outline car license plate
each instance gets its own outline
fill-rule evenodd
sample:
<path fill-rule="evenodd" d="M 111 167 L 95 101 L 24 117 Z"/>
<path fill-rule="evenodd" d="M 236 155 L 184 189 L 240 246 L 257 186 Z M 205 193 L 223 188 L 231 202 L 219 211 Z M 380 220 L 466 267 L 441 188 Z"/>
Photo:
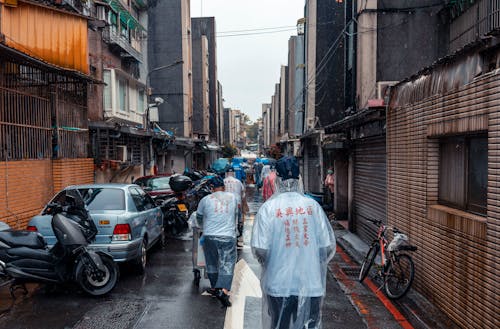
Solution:
<path fill-rule="evenodd" d="M 185 204 L 177 204 L 178 209 L 179 211 L 183 211 L 183 212 L 187 211 L 187 208 Z"/>

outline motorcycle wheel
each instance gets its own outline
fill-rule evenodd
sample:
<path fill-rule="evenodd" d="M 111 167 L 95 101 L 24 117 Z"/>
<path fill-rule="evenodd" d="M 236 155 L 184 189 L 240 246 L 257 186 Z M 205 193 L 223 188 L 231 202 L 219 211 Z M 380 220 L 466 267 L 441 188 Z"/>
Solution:
<path fill-rule="evenodd" d="M 119 270 L 118 266 L 111 257 L 100 255 L 102 262 L 106 269 L 104 278 L 100 281 L 94 279 L 90 273 L 87 273 L 86 269 L 82 261 L 79 262 L 77 266 L 76 275 L 79 284 L 85 292 L 89 294 L 94 296 L 98 296 L 106 294 L 112 290 L 115 286 L 118 281 L 119 277 Z"/>

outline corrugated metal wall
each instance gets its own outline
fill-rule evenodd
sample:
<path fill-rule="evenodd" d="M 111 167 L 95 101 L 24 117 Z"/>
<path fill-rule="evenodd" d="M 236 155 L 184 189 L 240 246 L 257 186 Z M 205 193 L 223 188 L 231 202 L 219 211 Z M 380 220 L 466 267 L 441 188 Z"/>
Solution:
<path fill-rule="evenodd" d="M 355 145 L 354 164 L 353 211 L 355 222 L 356 233 L 366 242 L 370 242 L 375 237 L 377 228 L 376 226 L 366 220 L 366 218 L 375 219 L 386 220 L 386 151 L 385 136 L 380 136 L 357 141 Z"/>
<path fill-rule="evenodd" d="M 1 32 L 5 37 L 5 44 L 29 55 L 63 67 L 80 71 L 85 73 L 89 73 L 88 59 L 87 19 L 40 5 L 19 1 L 17 7 L 2 6 L 1 17 Z"/>
<path fill-rule="evenodd" d="M 411 100 L 389 109 L 387 114 L 388 202 L 388 223 L 408 232 L 412 243 L 420 248 L 414 255 L 416 270 L 415 287 L 439 307 L 463 328 L 500 328 L 499 298 L 500 210 L 500 74 L 492 72 L 457 89 L 442 89 L 435 93 L 440 96 L 419 96 L 428 89 L 419 86 L 418 80 L 432 79 L 434 75 L 430 72 L 420 79 L 407 83 L 405 91 Z M 456 209 L 438 205 L 439 157 L 439 136 L 477 132 L 488 130 L 488 191 L 487 218 Z M 443 68 L 453 71 L 455 67 Z"/>

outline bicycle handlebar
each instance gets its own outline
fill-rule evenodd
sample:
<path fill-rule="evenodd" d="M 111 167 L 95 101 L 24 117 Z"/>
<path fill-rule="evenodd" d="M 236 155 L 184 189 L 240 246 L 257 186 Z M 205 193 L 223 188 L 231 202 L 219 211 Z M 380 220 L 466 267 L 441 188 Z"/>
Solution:
<path fill-rule="evenodd" d="M 366 219 L 366 220 L 373 223 L 378 226 L 383 224 L 383 222 L 384 221 L 375 219 L 367 218 Z M 388 226 L 384 227 L 389 230 L 391 230 L 395 233 L 404 233 L 398 229 L 399 228 Z"/>

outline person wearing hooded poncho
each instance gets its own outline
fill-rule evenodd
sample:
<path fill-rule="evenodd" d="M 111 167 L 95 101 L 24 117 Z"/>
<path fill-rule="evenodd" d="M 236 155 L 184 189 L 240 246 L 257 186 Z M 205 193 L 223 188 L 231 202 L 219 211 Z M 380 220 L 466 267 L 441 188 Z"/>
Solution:
<path fill-rule="evenodd" d="M 218 298 L 224 307 L 231 306 L 229 292 L 231 288 L 237 256 L 236 251 L 236 225 L 238 209 L 238 203 L 236 198 L 232 193 L 224 191 L 224 180 L 216 175 L 209 181 L 214 193 L 205 196 L 200 202 L 197 209 L 197 222 L 203 226 L 203 246 L 206 263 L 207 274 L 212 288 L 207 291 Z"/>
<path fill-rule="evenodd" d="M 264 329 L 288 329 L 321 328 L 321 311 L 322 301 L 326 291 L 326 281 L 327 265 L 334 255 L 336 243 L 333 230 L 324 211 L 317 202 L 303 195 L 302 184 L 299 176 L 297 160 L 293 157 L 284 157 L 277 162 L 278 181 L 276 193 L 262 205 L 256 216 L 253 228 L 251 243 L 253 254 L 262 266 L 261 285 L 263 296 L 262 324 Z"/>
<path fill-rule="evenodd" d="M 271 197 L 274 193 L 276 188 L 276 176 L 277 178 L 276 170 L 270 165 L 266 165 L 263 167 L 262 174 L 262 181 L 263 179 L 262 192 L 263 200 L 265 201 Z"/>

